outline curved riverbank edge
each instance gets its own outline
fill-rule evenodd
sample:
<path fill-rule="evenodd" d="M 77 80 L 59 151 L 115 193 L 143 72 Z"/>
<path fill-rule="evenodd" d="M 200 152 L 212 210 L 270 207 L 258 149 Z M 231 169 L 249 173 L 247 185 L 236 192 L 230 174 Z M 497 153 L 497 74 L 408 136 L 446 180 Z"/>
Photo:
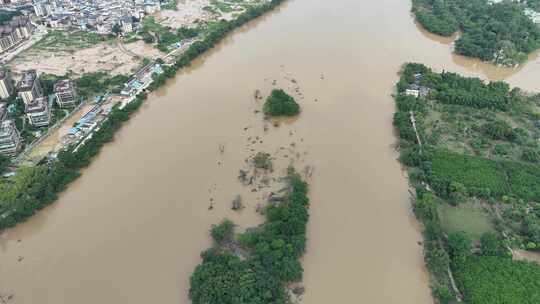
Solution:
<path fill-rule="evenodd" d="M 112 141 L 116 132 L 123 126 L 148 98 L 147 93 L 139 93 L 134 101 L 122 108 L 117 105 L 112 110 L 110 114 L 84 146 L 78 147 L 71 147 L 59 153 L 55 161 L 33 167 L 19 169 L 12 188 L 6 210 L 0 210 L 0 232 L 21 222 L 35 214 L 40 210 L 56 201 L 58 194 L 65 190 L 67 186 L 81 175 L 80 171 L 89 166 L 91 162 L 105 144 Z M 229 21 L 222 20 L 201 40 L 196 42 L 177 60 L 171 66 L 164 66 L 164 73 L 156 77 L 148 89 L 151 93 L 166 84 L 167 79 L 175 76 L 178 71 L 190 65 L 193 60 L 213 48 L 231 32 L 238 28 L 272 10 L 284 2 L 286 0 L 273 0 L 260 6 L 250 8 L 233 20 Z"/>

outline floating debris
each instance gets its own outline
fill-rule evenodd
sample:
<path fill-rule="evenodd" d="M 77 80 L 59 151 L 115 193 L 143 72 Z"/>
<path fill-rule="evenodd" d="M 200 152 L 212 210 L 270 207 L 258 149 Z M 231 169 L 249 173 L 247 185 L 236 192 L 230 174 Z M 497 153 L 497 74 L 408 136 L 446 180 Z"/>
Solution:
<path fill-rule="evenodd" d="M 242 197 L 239 195 L 238 194 L 232 202 L 231 210 L 238 211 L 244 208 L 243 204 L 242 203 Z"/>
<path fill-rule="evenodd" d="M 258 100 L 258 99 L 262 99 L 261 91 L 258 89 L 256 91 L 255 89 L 254 98 Z"/>

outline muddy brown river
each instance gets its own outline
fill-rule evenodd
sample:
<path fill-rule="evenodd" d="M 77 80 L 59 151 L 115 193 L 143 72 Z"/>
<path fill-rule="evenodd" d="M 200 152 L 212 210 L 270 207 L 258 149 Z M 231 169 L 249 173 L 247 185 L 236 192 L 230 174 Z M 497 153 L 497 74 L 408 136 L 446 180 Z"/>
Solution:
<path fill-rule="evenodd" d="M 291 0 L 275 11 L 239 30 L 152 96 L 139 112 L 60 198 L 57 202 L 26 222 L 5 232 L 0 239 L 0 295 L 14 295 L 9 304 L 116 303 L 145 304 L 149 303 L 178 304 L 188 303 L 189 276 L 200 260 L 199 252 L 210 245 L 208 228 L 227 216 L 241 227 L 259 224 L 263 219 L 253 211 L 264 195 L 240 184 L 237 179 L 239 169 L 245 166 L 245 160 L 256 151 L 268 151 L 276 158 L 277 174 L 290 162 L 300 168 L 310 164 L 314 169 L 310 182 L 312 203 L 307 254 L 304 259 L 306 292 L 302 301 L 307 304 L 348 303 L 415 304 L 432 303 L 422 259 L 419 230 L 410 210 L 407 180 L 398 163 L 391 120 L 395 108 L 391 95 L 400 65 L 408 61 L 419 61 L 434 67 L 491 79 L 503 79 L 529 90 L 539 90 L 540 65 L 536 55 L 521 69 L 501 69 L 453 55 L 451 41 L 420 32 L 409 13 L 410 3 L 406 0 Z M 276 127 L 264 123 L 260 114 L 261 101 L 254 101 L 253 94 L 257 88 L 266 96 L 274 83 L 294 94 L 304 110 L 299 118 Z M 247 207 L 240 212 L 230 211 L 231 201 L 238 194 L 242 195 Z"/>

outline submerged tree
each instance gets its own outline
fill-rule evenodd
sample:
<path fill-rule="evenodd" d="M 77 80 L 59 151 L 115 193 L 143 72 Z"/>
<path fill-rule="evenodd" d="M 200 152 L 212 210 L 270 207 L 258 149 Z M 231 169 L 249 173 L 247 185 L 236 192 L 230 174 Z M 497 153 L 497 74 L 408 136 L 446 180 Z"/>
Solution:
<path fill-rule="evenodd" d="M 264 105 L 263 112 L 264 110 L 265 115 L 273 117 L 282 116 L 294 116 L 300 114 L 300 107 L 298 103 L 294 99 L 294 98 L 281 89 L 275 89 L 267 99 Z"/>

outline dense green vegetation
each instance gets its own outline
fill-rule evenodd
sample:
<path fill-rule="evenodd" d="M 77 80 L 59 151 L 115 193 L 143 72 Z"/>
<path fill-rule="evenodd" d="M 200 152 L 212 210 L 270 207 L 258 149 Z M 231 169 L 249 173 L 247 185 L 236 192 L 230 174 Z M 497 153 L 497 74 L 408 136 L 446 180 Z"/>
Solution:
<path fill-rule="evenodd" d="M 540 0 L 527 0 L 526 2 L 527 6 L 535 11 L 540 12 Z"/>
<path fill-rule="evenodd" d="M 161 9 L 168 10 L 174 10 L 174 11 L 178 10 L 178 0 L 169 0 L 169 2 L 165 4 L 161 5 Z"/>
<path fill-rule="evenodd" d="M 214 225 L 211 230 L 211 235 L 214 241 L 218 244 L 220 244 L 227 241 L 231 241 L 233 236 L 233 232 L 234 224 L 233 222 L 227 219 L 226 218 L 223 222 L 218 225 Z"/>
<path fill-rule="evenodd" d="M 53 30 L 48 32 L 46 36 L 34 45 L 32 48 L 36 50 L 51 51 L 74 51 L 80 49 L 92 47 L 102 42 L 108 41 L 111 39 L 106 36 L 83 30 L 70 32 L 55 30 Z"/>
<path fill-rule="evenodd" d="M 523 12 L 524 6 L 519 3 L 508 1 L 492 4 L 485 0 L 413 0 L 413 10 L 419 23 L 430 32 L 445 36 L 450 36 L 459 30 L 463 33 L 456 43 L 455 49 L 457 53 L 487 61 L 491 61 L 497 64 L 512 65 L 525 61 L 528 54 L 540 47 L 540 30 Z"/>
<path fill-rule="evenodd" d="M 432 166 L 429 175 L 429 181 L 433 188 L 443 197 L 450 197 L 453 190 L 451 186 L 452 182 L 463 185 L 473 194 L 483 196 L 488 196 L 493 195 L 499 197 L 505 194 L 509 193 L 505 172 L 500 168 L 496 162 L 480 157 L 470 156 L 444 151 L 435 151 L 430 159 Z"/>
<path fill-rule="evenodd" d="M 297 116 L 300 112 L 300 108 L 299 104 L 295 101 L 293 97 L 289 95 L 284 91 L 280 89 L 274 89 L 271 94 L 267 99 L 264 105 L 263 110 L 266 115 L 271 117 L 286 116 Z"/>
<path fill-rule="evenodd" d="M 4 172 L 9 165 L 10 164 L 10 160 L 9 157 L 3 156 L 5 155 L 0 155 L 0 175 Z"/>
<path fill-rule="evenodd" d="M 82 168 L 89 165 L 93 157 L 98 154 L 102 146 L 113 139 L 114 135 L 146 99 L 146 95 L 142 94 L 123 109 L 114 108 L 109 115 L 107 120 L 102 123 L 100 130 L 94 133 L 93 137 L 74 153 L 73 147 L 60 153 L 57 159 L 31 168 L 21 168 L 17 171 L 17 175 L 13 178 L 0 180 L 0 230 L 13 226 L 31 216 L 55 200 L 58 193 L 64 190 L 67 185 L 78 177 Z M 234 20 L 229 22 L 223 21 L 213 27 L 211 32 L 207 33 L 204 39 L 195 43 L 177 60 L 173 66 L 165 68 L 165 74 L 172 78 L 176 71 L 189 65 L 191 61 L 220 42 L 229 32 L 279 5 L 284 0 L 274 0 L 263 5 L 251 7 L 244 13 Z"/>
<path fill-rule="evenodd" d="M 286 180 L 288 192 L 279 204 L 271 204 L 266 207 L 266 223 L 237 236 L 235 240 L 229 239 L 225 246 L 224 242 L 231 233 L 232 223 L 226 220 L 221 224 L 212 228 L 211 233 L 216 243 L 213 247 L 201 254 L 203 261 L 195 270 L 190 280 L 191 286 L 189 293 L 191 299 L 194 304 L 272 303 L 288 303 L 288 297 L 285 286 L 286 283 L 301 280 L 303 272 L 299 259 L 305 250 L 309 200 L 307 196 L 308 186 L 295 171 L 293 168 L 289 168 Z M 247 256 L 242 259 L 234 252 L 234 247 L 240 247 L 247 252 Z"/>
<path fill-rule="evenodd" d="M 103 72 L 95 72 L 91 73 L 85 73 L 79 78 L 75 80 L 75 85 L 77 89 L 79 96 L 83 98 L 87 98 L 104 92 L 110 90 L 115 93 L 119 93 L 122 89 L 124 84 L 129 80 L 129 77 L 125 75 L 118 75 L 110 77 L 107 73 Z"/>
<path fill-rule="evenodd" d="M 467 303 L 472 304 L 493 304 L 497 303 L 514 304 L 529 304 L 540 303 L 540 267 L 532 263 L 514 261 L 496 256 L 468 256 L 463 263 L 456 264 L 455 271 L 456 277 L 460 290 L 467 296 Z"/>
<path fill-rule="evenodd" d="M 424 225 L 424 244 L 426 264 L 432 275 L 433 294 L 442 303 L 449 303 L 455 296 L 447 270 L 451 268 L 459 288 L 467 303 L 537 303 L 540 296 L 539 279 L 540 265 L 511 261 L 506 245 L 531 250 L 540 249 L 537 243 L 540 239 L 540 193 L 540 170 L 535 157 L 539 147 L 538 116 L 540 105 L 538 96 L 524 93 L 501 82 L 485 83 L 479 79 L 462 77 L 452 73 L 435 73 L 421 64 L 407 64 L 403 69 L 397 86 L 395 124 L 399 137 L 400 161 L 408 167 L 411 184 L 416 188 L 415 213 Z M 407 89 L 420 89 L 429 93 L 416 97 L 407 95 Z M 422 142 L 420 146 L 410 119 L 411 114 L 415 116 L 418 135 Z M 471 222 L 479 219 L 484 222 L 481 226 Z"/>

